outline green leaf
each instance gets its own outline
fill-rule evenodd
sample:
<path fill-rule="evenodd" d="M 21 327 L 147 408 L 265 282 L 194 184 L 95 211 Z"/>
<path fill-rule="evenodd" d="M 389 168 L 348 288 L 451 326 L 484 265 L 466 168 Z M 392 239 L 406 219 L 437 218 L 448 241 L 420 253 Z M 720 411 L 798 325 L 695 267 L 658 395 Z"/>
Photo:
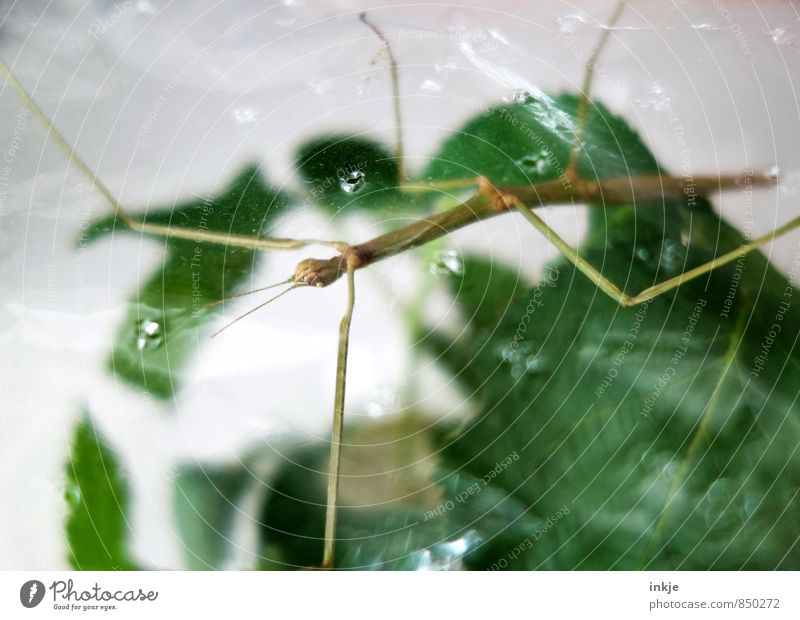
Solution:
<path fill-rule="evenodd" d="M 166 250 L 164 261 L 145 283 L 137 288 L 130 302 L 130 308 L 118 332 L 109 363 L 116 375 L 160 398 L 169 398 L 179 386 L 183 367 L 200 341 L 208 337 L 205 327 L 217 314 L 205 305 L 220 300 L 236 292 L 254 269 L 260 254 L 249 249 L 181 239 L 157 237 Z M 290 197 L 265 183 L 256 166 L 243 170 L 220 195 L 203 200 L 194 200 L 181 205 L 147 212 L 142 221 L 193 230 L 256 236 L 263 233 L 287 207 Z M 116 230 L 131 232 L 120 220 L 110 217 L 95 223 L 88 234 L 90 241 Z"/>
<path fill-rule="evenodd" d="M 494 275 L 499 268 L 472 257 L 452 286 L 464 316 L 478 316 L 453 343 L 441 335 L 428 341 L 458 378 L 466 392 L 479 400 L 482 413 L 444 452 L 444 467 L 480 476 L 504 453 L 522 454 L 520 466 L 506 468 L 495 480 L 509 495 L 542 515 L 552 515 L 566 505 L 571 513 L 547 534 L 548 545 L 537 543 L 510 561 L 514 546 L 498 545 L 484 560 L 484 568 L 505 561 L 509 568 L 734 569 L 796 568 L 800 563 L 795 543 L 800 535 L 800 501 L 798 497 L 800 429 L 796 405 L 800 358 L 796 345 L 800 330 L 800 314 L 770 291 L 751 287 L 731 266 L 639 307 L 621 309 L 564 260 L 551 266 L 548 280 L 524 294 Z M 660 277 L 709 259 L 715 240 L 694 238 L 689 250 L 667 235 L 683 252 L 667 258 L 656 233 L 644 244 L 627 235 L 626 226 L 608 227 L 605 245 L 589 240 L 585 255 L 596 265 L 604 264 L 606 275 L 636 291 Z M 755 361 L 778 321 L 782 338 L 773 342 L 762 371 Z M 742 261 L 742 271 L 763 268 L 763 256 Z M 504 308 L 495 325 L 479 319 L 493 308 Z M 741 282 L 732 306 L 728 300 L 735 282 Z M 717 219 L 707 211 L 693 217 Z M 482 290 L 481 301 L 468 290 Z M 771 267 L 766 280 L 777 279 Z M 639 211 L 628 209 L 629 219 Z"/>
<path fill-rule="evenodd" d="M 495 106 L 472 119 L 448 138 L 422 174 L 423 179 L 431 182 L 484 176 L 498 186 L 522 185 L 556 179 L 564 173 L 569 162 L 576 122 L 576 112 L 579 98 L 572 94 L 563 94 L 553 97 L 543 93 L 538 99 L 526 95 L 523 100 Z M 625 177 L 658 169 L 655 160 L 636 134 L 620 118 L 613 115 L 601 103 L 593 103 L 588 109 L 585 134 L 578 162 L 578 173 L 584 179 Z"/>
<path fill-rule="evenodd" d="M 237 466 L 210 468 L 186 467 L 179 470 L 175 483 L 175 505 L 177 526 L 183 540 L 187 567 L 191 570 L 222 569 L 231 549 L 231 531 L 238 507 L 252 475 L 246 467 Z"/>
<path fill-rule="evenodd" d="M 69 459 L 66 465 L 66 481 L 65 497 L 68 511 L 65 527 L 69 550 L 69 564 L 76 570 L 137 570 L 127 551 L 127 541 L 130 527 L 127 516 L 129 495 L 122 471 L 113 453 L 87 417 L 80 422 L 75 431 Z"/>
<path fill-rule="evenodd" d="M 296 166 L 312 202 L 335 213 L 360 209 L 380 210 L 400 208 L 409 204 L 409 197 L 401 193 L 398 187 L 399 171 L 395 156 L 384 146 L 370 139 L 358 136 L 332 135 L 313 139 L 299 147 L 295 158 Z"/>

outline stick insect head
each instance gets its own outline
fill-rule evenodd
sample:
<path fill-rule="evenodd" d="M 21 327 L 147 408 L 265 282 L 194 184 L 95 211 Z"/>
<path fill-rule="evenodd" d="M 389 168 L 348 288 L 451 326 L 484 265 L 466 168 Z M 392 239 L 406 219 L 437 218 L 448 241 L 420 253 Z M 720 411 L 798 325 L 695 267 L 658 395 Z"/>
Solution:
<path fill-rule="evenodd" d="M 317 259 L 311 258 L 298 262 L 290 281 L 320 288 L 325 287 L 339 279 L 345 273 L 363 266 L 368 263 L 372 255 L 362 248 L 348 246 L 342 249 L 342 253 L 329 259 Z"/>
<path fill-rule="evenodd" d="M 310 286 L 314 286 L 320 288 L 325 287 L 339 279 L 347 270 L 347 261 L 344 255 L 338 255 L 329 259 L 317 259 L 311 258 L 300 261 L 297 265 L 291 279 L 292 281 Z"/>

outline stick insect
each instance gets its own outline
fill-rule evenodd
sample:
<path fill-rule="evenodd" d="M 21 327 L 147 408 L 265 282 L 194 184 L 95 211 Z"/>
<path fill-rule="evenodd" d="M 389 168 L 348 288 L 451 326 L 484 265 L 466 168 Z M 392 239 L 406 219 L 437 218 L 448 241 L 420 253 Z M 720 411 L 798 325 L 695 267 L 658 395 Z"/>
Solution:
<path fill-rule="evenodd" d="M 665 175 L 624 177 L 600 180 L 581 178 L 577 167 L 588 112 L 593 104 L 590 94 L 596 66 L 615 26 L 624 12 L 626 1 L 620 0 L 588 59 L 579 99 L 568 164 L 561 179 L 513 187 L 496 186 L 489 178 L 475 177 L 443 182 L 416 183 L 406 179 L 404 169 L 403 127 L 398 86 L 399 65 L 384 33 L 363 14 L 359 18 L 376 36 L 387 53 L 393 93 L 392 101 L 395 124 L 395 155 L 398 165 L 398 186 L 405 192 L 425 192 L 443 189 L 474 190 L 474 194 L 456 206 L 357 244 L 329 240 L 276 238 L 228 234 L 141 222 L 123 206 L 55 127 L 5 64 L 0 60 L 0 69 L 6 81 L 47 131 L 50 137 L 68 159 L 106 200 L 123 223 L 143 234 L 259 250 L 295 250 L 311 246 L 328 247 L 337 253 L 330 258 L 304 258 L 284 281 L 240 295 L 263 291 L 278 286 L 286 286 L 283 290 L 219 329 L 215 334 L 298 287 L 328 287 L 343 278 L 346 282 L 346 307 L 339 326 L 337 362 L 324 537 L 322 568 L 334 569 L 338 498 L 344 422 L 349 336 L 354 313 L 356 272 L 382 260 L 428 243 L 470 224 L 513 211 L 518 212 L 603 292 L 623 307 L 634 306 L 652 299 L 735 260 L 800 226 L 800 218 L 796 218 L 765 235 L 749 241 L 701 265 L 631 295 L 609 280 L 551 228 L 534 210 L 544 205 L 592 203 L 608 206 L 668 198 L 681 198 L 689 188 L 701 195 L 721 190 L 734 189 L 745 183 L 744 175 L 700 176 L 689 178 Z M 765 172 L 746 177 L 751 185 L 769 186 L 778 181 L 775 174 Z"/>

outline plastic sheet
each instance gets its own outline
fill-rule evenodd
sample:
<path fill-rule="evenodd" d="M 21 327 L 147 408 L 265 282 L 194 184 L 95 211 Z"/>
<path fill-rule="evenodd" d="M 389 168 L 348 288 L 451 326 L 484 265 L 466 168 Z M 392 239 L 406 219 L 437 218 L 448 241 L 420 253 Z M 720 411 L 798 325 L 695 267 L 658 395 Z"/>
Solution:
<path fill-rule="evenodd" d="M 284 524 L 278 515 L 298 513 L 298 536 L 320 528 L 298 504 L 322 501 L 314 486 L 324 477 L 335 375 L 337 325 L 344 307 L 344 286 L 294 292 L 212 339 L 211 331 L 255 305 L 260 298 L 238 298 L 211 321 L 194 323 L 190 312 L 167 317 L 171 332 L 158 322 L 159 291 L 167 298 L 165 250 L 190 273 L 193 255 L 118 228 L 92 238 L 95 224 L 113 213 L 112 206 L 65 156 L 7 85 L 2 91 L 0 243 L 3 292 L 2 403 L 2 565 L 7 568 L 63 568 L 69 560 L 61 524 L 69 511 L 62 498 L 71 487 L 64 474 L 77 421 L 88 415 L 117 456 L 130 489 L 128 542 L 133 560 L 142 567 L 298 567 L 318 550 L 319 539 L 295 558 L 285 555 L 291 544 L 272 536 Z M 387 36 L 398 62 L 405 167 L 412 178 L 427 168 L 444 141 L 492 106 L 581 92 L 587 62 L 616 2 L 392 5 L 366 2 L 195 3 L 97 2 L 17 5 L 5 9 L 0 54 L 53 123 L 119 201 L 135 214 L 154 214 L 219 196 L 250 163 L 259 167 L 266 201 L 289 196 L 266 224 L 269 235 L 362 241 L 456 200 L 454 192 L 437 205 L 332 210 L 320 205 L 297 170 L 295 152 L 314 138 L 342 134 L 374 141 L 393 154 L 395 135 L 388 56 L 379 38 L 358 18 L 361 12 Z M 555 379 L 505 403 L 490 387 L 496 372 L 512 376 L 514 387 L 539 366 L 557 367 L 561 353 L 545 348 L 509 352 L 494 340 L 491 320 L 466 314 L 451 286 L 477 256 L 515 275 L 519 288 L 570 286 L 542 278 L 558 253 L 516 213 L 476 224 L 433 244 L 360 272 L 348 378 L 347 421 L 358 444 L 346 461 L 344 504 L 363 508 L 349 523 L 342 563 L 361 568 L 443 568 L 490 567 L 527 540 L 547 539 L 531 568 L 593 565 L 589 546 L 564 548 L 574 528 L 545 537 L 564 517 L 481 481 L 496 467 L 518 471 L 518 484 L 532 484 L 543 462 L 529 458 L 500 430 L 484 439 L 488 452 L 460 455 L 478 470 L 447 471 L 441 454 L 488 406 L 512 411 L 511 420 L 532 415 L 542 390 L 570 390 Z M 713 205 L 726 221 L 753 238 L 798 214 L 797 21 L 790 5 L 759 9 L 746 2 L 667 3 L 644 0 L 631 3 L 596 62 L 592 96 L 632 128 L 666 171 L 682 175 L 723 174 L 778 165 L 783 174 L 779 188 L 727 193 Z M 459 342 L 474 322 L 497 360 L 478 391 L 425 342 L 436 336 Z M 331 254 L 316 248 L 254 257 L 232 254 L 219 256 L 240 291 L 284 280 L 301 257 Z M 641 478 L 642 522 L 608 511 L 609 530 L 654 527 L 671 477 Z M 546 220 L 570 242 L 578 245 L 588 231 L 585 206 L 545 209 Z M 706 524 L 711 529 L 726 498 L 746 494 L 722 473 L 706 484 Z M 686 442 L 643 458 L 667 471 L 679 470 L 694 435 L 682 426 Z M 766 253 L 788 278 L 796 263 L 796 233 L 776 241 Z M 131 378 L 150 349 L 159 351 L 164 390 Z M 238 507 L 220 517 L 224 534 L 209 532 L 191 521 L 193 505 L 214 512 L 222 503 Z M 600 500 L 582 504 L 582 515 L 595 515 L 623 481 L 614 476 L 588 485 Z M 562 108 L 544 106 L 539 119 L 568 145 L 575 126 L 558 121 Z M 564 436 L 579 428 L 584 412 L 540 409 L 541 425 L 570 416 Z M 579 359 L 614 358 L 622 344 L 611 335 Z M 680 391 L 690 405 L 676 416 L 702 416 L 704 392 Z M 549 154 L 538 151 L 508 164 L 542 172 Z M 546 470 L 534 483 L 544 498 L 561 470 Z M 651 349 L 673 348 L 681 333 L 655 335 Z M 741 501 L 756 510 L 769 484 L 765 481 Z M 784 460 L 795 442 L 752 453 Z M 108 362 L 119 347 L 127 347 L 129 370 Z M 567 318 L 552 325 L 553 334 L 580 329 Z M 495 320 L 506 317 L 512 301 L 498 297 Z M 373 191 L 376 167 L 366 167 L 366 192 Z M 641 424 L 667 425 L 669 413 Z M 612 548 L 605 557 L 625 558 L 624 548 Z M 454 522 L 426 514 L 460 513 Z"/>

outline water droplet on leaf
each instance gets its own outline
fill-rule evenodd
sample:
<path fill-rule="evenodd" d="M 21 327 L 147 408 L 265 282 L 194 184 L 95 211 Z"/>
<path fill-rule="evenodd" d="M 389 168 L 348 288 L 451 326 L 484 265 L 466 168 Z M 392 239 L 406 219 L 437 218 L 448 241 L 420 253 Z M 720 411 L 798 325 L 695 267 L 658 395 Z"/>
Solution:
<path fill-rule="evenodd" d="M 69 483 L 71 484 L 67 484 L 64 490 L 64 497 L 68 505 L 72 507 L 76 507 L 80 504 L 81 500 L 81 494 L 79 486 L 77 484 L 73 484 Z"/>
<path fill-rule="evenodd" d="M 366 176 L 364 172 L 360 170 L 354 170 L 344 174 L 344 175 L 340 177 L 340 188 L 346 193 L 352 194 L 360 192 L 366 186 Z"/>
<path fill-rule="evenodd" d="M 759 497 L 755 494 L 751 492 L 746 492 L 741 503 L 740 515 L 741 521 L 746 523 L 752 518 L 754 513 L 760 505 Z"/>
<path fill-rule="evenodd" d="M 524 341 L 519 342 L 515 341 L 501 347 L 498 351 L 500 359 L 503 363 L 515 364 L 519 363 L 528 356 L 534 353 L 535 349 L 533 343 L 522 340 Z"/>
<path fill-rule="evenodd" d="M 661 255 L 661 266 L 668 271 L 676 271 L 682 268 L 685 257 L 685 248 L 679 243 L 670 239 L 666 239 L 663 244 Z"/>
<path fill-rule="evenodd" d="M 510 101 L 514 103 L 523 104 L 527 103 L 532 100 L 531 95 L 526 91 L 522 89 L 518 89 L 513 92 L 510 97 Z"/>
<path fill-rule="evenodd" d="M 539 353 L 534 343 L 525 341 L 518 342 L 516 340 L 511 343 L 500 348 L 499 355 L 501 362 L 510 365 L 510 373 L 513 379 L 518 379 L 526 374 L 531 375 L 541 372 L 547 368 L 547 359 Z"/>
<path fill-rule="evenodd" d="M 444 571 L 461 570 L 463 557 L 483 541 L 475 530 L 468 530 L 463 536 L 454 540 L 439 543 L 427 549 L 423 549 L 415 552 L 414 562 L 416 570 Z"/>
<path fill-rule="evenodd" d="M 719 520 L 724 512 L 731 506 L 731 496 L 730 481 L 726 478 L 720 478 L 711 483 L 698 503 L 698 507 L 705 520 L 706 524 L 710 526 Z"/>
<path fill-rule="evenodd" d="M 547 367 L 547 361 L 545 357 L 539 354 L 527 356 L 525 364 L 525 373 L 532 375 L 541 372 Z"/>
<path fill-rule="evenodd" d="M 139 322 L 137 326 L 136 344 L 137 350 L 151 350 L 160 346 L 163 341 L 163 332 L 161 322 L 146 319 Z"/>
<path fill-rule="evenodd" d="M 463 275 L 464 270 L 463 261 L 457 252 L 453 250 L 449 250 L 442 253 L 431 265 L 430 270 L 435 275 L 450 275 L 459 276 Z"/>
<path fill-rule="evenodd" d="M 546 148 L 542 148 L 538 153 L 521 158 L 517 163 L 529 174 L 544 175 L 550 169 L 552 156 L 550 150 Z"/>

